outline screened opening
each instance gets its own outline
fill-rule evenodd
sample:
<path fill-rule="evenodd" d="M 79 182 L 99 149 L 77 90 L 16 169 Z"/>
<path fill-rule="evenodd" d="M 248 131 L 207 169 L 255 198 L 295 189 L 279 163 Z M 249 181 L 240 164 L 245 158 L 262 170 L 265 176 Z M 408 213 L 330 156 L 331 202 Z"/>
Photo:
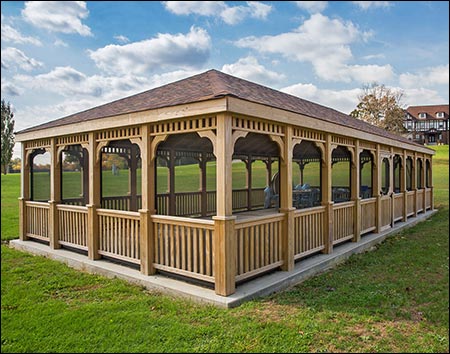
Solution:
<path fill-rule="evenodd" d="M 373 194 L 373 156 L 369 150 L 363 150 L 360 154 L 360 197 L 363 199 L 371 198 Z"/>
<path fill-rule="evenodd" d="M 139 147 L 128 140 L 112 141 L 109 145 L 101 149 L 101 208 L 130 211 L 137 211 L 141 206 L 141 160 Z"/>
<path fill-rule="evenodd" d="M 389 192 L 390 186 L 390 168 L 389 159 L 387 158 L 383 158 L 381 166 L 381 194 L 386 196 Z"/>
<path fill-rule="evenodd" d="M 50 179 L 51 157 L 49 152 L 47 152 L 43 149 L 36 149 L 30 155 L 30 200 L 34 201 L 43 202 L 48 202 L 50 199 Z"/>
<path fill-rule="evenodd" d="M 61 162 L 61 201 L 63 204 L 76 205 L 84 205 L 88 204 L 89 198 L 89 174 L 88 169 L 89 163 L 87 150 L 82 148 L 81 145 L 74 145 L 68 147 L 61 152 L 60 160 Z"/>
<path fill-rule="evenodd" d="M 417 166 L 416 170 L 417 180 L 417 189 L 423 189 L 423 164 L 422 159 L 417 159 Z"/>
<path fill-rule="evenodd" d="M 426 179 L 426 188 L 430 188 L 432 187 L 431 174 L 431 164 L 429 160 L 426 160 L 426 171 L 425 175 Z"/>
<path fill-rule="evenodd" d="M 406 162 L 406 187 L 407 191 L 411 191 L 412 190 L 413 172 L 413 166 L 412 159 L 411 157 L 407 157 Z"/>
<path fill-rule="evenodd" d="M 339 146 L 333 150 L 332 155 L 332 200 L 336 203 L 345 202 L 351 200 L 351 153 L 347 148 L 343 146 Z"/>
<path fill-rule="evenodd" d="M 400 156 L 399 155 L 395 155 L 394 158 L 393 163 L 394 161 L 394 193 L 400 193 L 401 191 L 401 171 L 403 167 L 402 164 L 402 160 Z"/>
<path fill-rule="evenodd" d="M 233 212 L 273 208 L 278 208 L 279 204 L 279 149 L 277 144 L 271 140 L 269 136 L 263 134 L 249 133 L 246 137 L 240 138 L 236 141 L 234 148 L 233 161 Z"/>
<path fill-rule="evenodd" d="M 160 143 L 157 148 L 156 173 L 156 208 L 158 214 L 163 215 L 195 217 L 211 215 L 216 215 L 216 162 L 212 145 L 209 139 L 200 137 L 197 133 L 184 133 L 169 136 L 165 141 Z"/>
<path fill-rule="evenodd" d="M 293 181 L 293 207 L 299 209 L 312 207 L 321 205 L 322 197 L 321 174 L 321 151 L 313 142 L 307 141 L 303 141 L 299 144 L 295 145 L 293 152 L 292 177 Z"/>

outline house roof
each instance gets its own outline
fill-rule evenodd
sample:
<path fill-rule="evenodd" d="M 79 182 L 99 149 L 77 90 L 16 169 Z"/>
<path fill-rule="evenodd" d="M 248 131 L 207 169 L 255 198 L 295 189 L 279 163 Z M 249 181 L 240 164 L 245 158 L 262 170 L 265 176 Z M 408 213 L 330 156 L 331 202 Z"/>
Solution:
<path fill-rule="evenodd" d="M 449 119 L 449 104 L 445 104 L 441 105 L 436 105 L 414 106 L 409 106 L 406 110 L 409 115 L 415 119 L 420 119 L 420 120 L 424 119 L 419 117 L 420 112 L 421 113 L 425 113 L 427 114 L 425 119 L 443 119 L 444 120 Z M 440 112 L 444 112 L 444 117 L 438 118 L 436 114 Z"/>
<path fill-rule="evenodd" d="M 300 114 L 325 121 L 353 128 L 361 131 L 412 144 L 410 140 L 372 125 L 331 108 L 320 105 L 280 91 L 214 70 L 210 70 L 203 73 L 131 96 L 102 105 L 52 121 L 19 131 L 17 134 L 25 133 L 76 123 L 84 122 L 96 119 L 106 119 L 112 116 L 154 109 L 215 99 L 226 96 L 232 96 L 244 100 Z"/>

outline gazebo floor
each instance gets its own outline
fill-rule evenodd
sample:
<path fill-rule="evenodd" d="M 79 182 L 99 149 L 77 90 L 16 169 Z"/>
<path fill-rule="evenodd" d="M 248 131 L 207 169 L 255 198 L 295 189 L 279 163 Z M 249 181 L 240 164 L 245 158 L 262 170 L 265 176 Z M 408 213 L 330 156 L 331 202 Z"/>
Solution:
<path fill-rule="evenodd" d="M 42 256 L 62 262 L 73 268 L 112 278 L 117 277 L 152 290 L 179 297 L 184 297 L 198 302 L 209 303 L 221 307 L 230 308 L 238 306 L 246 301 L 271 294 L 291 287 L 317 274 L 334 267 L 348 258 L 353 254 L 369 250 L 375 245 L 382 242 L 388 237 L 404 229 L 412 226 L 426 219 L 435 214 L 438 210 L 433 210 L 419 215 L 404 222 L 398 222 L 392 228 L 380 233 L 370 233 L 363 236 L 360 242 L 348 242 L 335 246 L 332 254 L 318 254 L 296 261 L 294 270 L 290 272 L 276 271 L 270 273 L 237 285 L 235 293 L 227 297 L 216 295 L 214 290 L 180 280 L 175 279 L 159 274 L 148 276 L 142 274 L 138 270 L 102 259 L 94 261 L 87 258 L 87 256 L 64 249 L 52 249 L 47 245 L 32 241 L 21 241 L 17 239 L 10 241 L 10 247 L 33 254 Z M 275 212 L 274 208 L 252 212 L 238 214 L 238 218 L 253 217 Z"/>

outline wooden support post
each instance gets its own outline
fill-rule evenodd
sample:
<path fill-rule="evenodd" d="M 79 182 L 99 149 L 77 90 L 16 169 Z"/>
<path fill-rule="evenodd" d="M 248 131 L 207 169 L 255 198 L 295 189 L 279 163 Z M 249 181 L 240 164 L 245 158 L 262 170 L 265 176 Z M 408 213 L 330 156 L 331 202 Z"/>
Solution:
<path fill-rule="evenodd" d="M 176 206 L 175 185 L 175 164 L 176 160 L 175 151 L 172 149 L 170 149 L 169 154 L 169 159 L 168 163 L 169 171 L 168 179 L 169 179 L 168 183 L 169 189 L 169 215 L 175 216 L 176 214 Z"/>
<path fill-rule="evenodd" d="M 136 146 L 133 144 L 131 145 L 130 154 L 130 163 L 129 170 L 130 168 L 129 175 L 129 182 L 130 202 L 130 210 L 132 211 L 136 211 L 138 210 L 137 201 L 137 150 Z"/>
<path fill-rule="evenodd" d="M 403 211 L 402 218 L 402 222 L 406 222 L 407 220 L 407 187 L 406 189 L 407 181 L 407 177 L 406 173 L 407 167 L 407 157 L 406 150 L 403 150 L 403 154 L 402 163 L 400 182 L 401 186 L 401 191 L 403 194 L 403 206 L 402 213 Z"/>
<path fill-rule="evenodd" d="M 252 166 L 253 160 L 251 155 L 249 155 L 248 158 L 246 165 L 247 173 L 247 209 L 250 210 L 252 209 Z"/>
<path fill-rule="evenodd" d="M 92 260 L 100 259 L 101 257 L 99 254 L 99 227 L 98 223 L 97 206 L 90 204 L 87 205 L 88 213 L 88 235 L 87 239 L 88 253 L 88 258 Z"/>
<path fill-rule="evenodd" d="M 150 126 L 146 124 L 141 127 L 142 139 L 141 153 L 142 165 L 141 178 L 142 202 L 142 209 L 139 210 L 140 214 L 140 271 L 145 275 L 150 275 L 155 274 L 154 261 L 154 233 L 151 215 L 156 214 L 155 201 L 155 183 L 156 155 L 156 146 L 154 147 L 155 151 L 153 151 L 150 137 Z"/>
<path fill-rule="evenodd" d="M 431 191 L 430 192 L 430 196 L 431 210 L 434 210 L 434 193 L 433 176 L 433 171 L 432 156 L 430 156 L 430 169 L 429 174 L 430 172 L 429 179 L 430 187 Z"/>
<path fill-rule="evenodd" d="M 59 235 L 58 236 L 59 227 L 57 205 L 61 200 L 61 162 L 60 164 L 56 143 L 56 139 L 52 137 L 51 142 L 50 153 L 51 157 L 50 172 L 50 189 L 49 212 L 49 218 L 48 222 L 49 228 L 49 242 L 50 248 L 55 249 L 61 248 L 58 241 Z"/>
<path fill-rule="evenodd" d="M 206 217 L 207 213 L 207 157 L 206 153 L 202 152 L 201 157 L 199 162 L 200 174 L 200 180 L 201 202 L 201 215 Z"/>
<path fill-rule="evenodd" d="M 322 160 L 321 185 L 322 183 L 322 205 L 326 207 L 324 218 L 324 247 L 323 253 L 329 254 L 333 252 L 333 206 L 334 204 L 332 200 L 332 153 L 331 134 L 326 134 L 326 139 L 324 153 Z"/>
<path fill-rule="evenodd" d="M 360 168 L 360 156 L 359 141 L 360 140 L 356 139 L 354 152 L 352 164 L 352 170 L 351 181 L 352 179 L 351 188 L 351 196 L 355 203 L 354 209 L 353 232 L 354 235 L 351 241 L 356 242 L 360 241 L 361 237 L 360 233 L 361 227 L 361 208 L 360 201 L 361 203 L 360 192 L 361 171 Z"/>
<path fill-rule="evenodd" d="M 426 196 L 427 192 L 426 177 L 426 162 L 425 155 L 423 155 L 422 162 L 422 174 L 421 179 L 422 177 L 422 184 L 423 192 L 422 196 L 423 200 L 422 201 L 423 209 L 423 213 L 427 212 L 426 211 Z"/>
<path fill-rule="evenodd" d="M 418 199 L 418 192 L 417 179 L 418 167 L 417 158 L 417 154 L 418 153 L 414 152 L 412 177 L 412 189 L 414 192 L 414 209 L 413 207 L 414 213 L 414 217 L 417 217 L 417 213 L 418 205 L 417 201 Z"/>
<path fill-rule="evenodd" d="M 294 211 L 297 210 L 293 207 L 292 194 L 292 174 L 293 138 L 293 129 L 291 125 L 286 126 L 282 156 L 280 160 L 280 212 L 285 214 L 282 237 L 282 249 L 283 265 L 281 266 L 282 270 L 287 271 L 293 270 L 295 265 L 294 254 Z"/>
<path fill-rule="evenodd" d="M 380 152 L 380 144 L 376 144 L 376 152 L 374 168 L 374 191 L 373 195 L 377 198 L 376 201 L 376 217 L 375 215 L 376 224 L 375 233 L 379 233 L 381 230 L 381 180 L 382 176 L 381 169 L 383 166 L 381 159 Z"/>
<path fill-rule="evenodd" d="M 394 177 L 395 169 L 394 152 L 393 147 L 390 148 L 389 169 L 389 194 L 391 199 L 390 201 L 391 215 L 390 226 L 394 228 L 395 210 L 395 175 Z"/>
<path fill-rule="evenodd" d="M 232 155 L 233 153 L 231 116 L 227 114 L 219 114 L 217 117 L 216 144 L 215 148 L 216 160 L 217 209 L 217 214 L 213 219 L 215 223 L 214 236 L 214 263 L 215 285 L 215 291 L 217 295 L 227 296 L 235 292 L 236 260 L 236 243 L 235 218 L 232 214 Z"/>
<path fill-rule="evenodd" d="M 89 204 L 87 205 L 88 211 L 88 231 L 87 235 L 88 255 L 89 259 L 99 259 L 100 257 L 98 252 L 99 248 L 99 230 L 97 210 L 100 206 L 101 202 L 100 188 L 101 180 L 101 162 L 97 155 L 97 145 L 95 133 L 89 133 L 89 146 L 88 150 L 89 160 Z"/>
<path fill-rule="evenodd" d="M 28 239 L 26 235 L 28 226 L 27 223 L 26 206 L 26 202 L 30 197 L 30 162 L 28 156 L 26 152 L 25 143 L 22 143 L 21 146 L 22 151 L 21 152 L 21 196 L 19 199 L 19 238 L 22 242 Z"/>

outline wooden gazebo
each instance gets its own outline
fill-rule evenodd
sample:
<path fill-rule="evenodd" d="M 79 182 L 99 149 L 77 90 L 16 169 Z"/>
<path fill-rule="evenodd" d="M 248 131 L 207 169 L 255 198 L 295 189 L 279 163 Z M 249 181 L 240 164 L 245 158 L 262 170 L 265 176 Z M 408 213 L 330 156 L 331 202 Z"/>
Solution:
<path fill-rule="evenodd" d="M 363 235 L 388 230 L 396 223 L 433 209 L 432 160 L 433 151 L 332 109 L 214 70 L 18 132 L 15 139 L 22 143 L 22 191 L 20 201 L 20 239 L 44 242 L 54 249 L 62 247 L 87 254 L 90 259 L 104 258 L 139 267 L 143 274 L 167 273 L 213 286 L 217 294 L 227 296 L 235 292 L 236 285 L 270 271 L 292 271 L 296 261 L 317 252 L 332 253 L 335 246 L 344 242 L 358 242 Z M 196 190 L 184 191 L 178 187 L 190 182 L 175 172 L 187 164 L 198 167 Z M 50 162 L 46 171 L 38 173 L 35 160 L 47 153 Z M 239 162 L 245 174 L 239 187 L 234 186 L 233 174 Z M 107 176 L 120 173 L 125 180 L 108 188 Z M 73 186 L 64 172 L 69 165 L 77 176 L 77 188 Z M 41 186 L 42 176 L 47 176 L 48 192 Z M 254 179 L 259 165 L 260 179 Z"/>

